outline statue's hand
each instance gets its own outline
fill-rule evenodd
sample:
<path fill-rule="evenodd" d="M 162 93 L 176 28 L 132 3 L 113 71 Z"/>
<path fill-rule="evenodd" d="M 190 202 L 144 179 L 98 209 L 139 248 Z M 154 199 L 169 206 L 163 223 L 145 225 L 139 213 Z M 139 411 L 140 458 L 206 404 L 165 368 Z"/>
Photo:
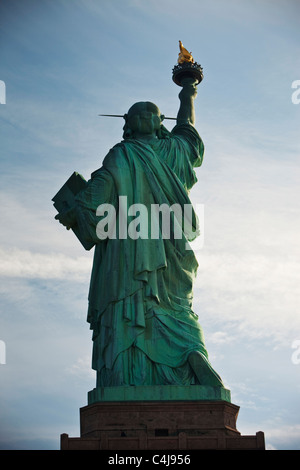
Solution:
<path fill-rule="evenodd" d="M 57 220 L 69 230 L 75 224 L 76 220 L 75 212 L 74 208 L 71 208 L 62 213 L 60 213 L 55 216 L 56 221 Z"/>
<path fill-rule="evenodd" d="M 197 80 L 192 77 L 187 77 L 182 80 L 182 89 L 179 94 L 179 99 L 181 100 L 187 97 L 192 98 L 196 98 L 197 94 Z"/>

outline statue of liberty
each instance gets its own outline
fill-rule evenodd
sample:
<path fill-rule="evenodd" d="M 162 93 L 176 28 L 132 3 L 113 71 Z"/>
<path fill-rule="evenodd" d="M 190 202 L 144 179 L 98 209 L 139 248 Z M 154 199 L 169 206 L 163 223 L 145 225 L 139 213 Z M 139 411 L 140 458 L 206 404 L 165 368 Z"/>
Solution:
<path fill-rule="evenodd" d="M 190 204 L 189 191 L 197 181 L 194 168 L 202 165 L 204 145 L 195 127 L 194 99 L 197 93 L 197 80 L 193 77 L 184 77 L 181 84 L 183 90 L 179 93 L 180 105 L 175 126 L 170 133 L 162 124 L 164 118 L 157 106 L 148 101 L 135 103 L 124 116 L 125 121 L 123 140 L 112 148 L 106 156 L 100 169 L 94 172 L 84 188 L 77 194 L 72 208 L 58 214 L 56 218 L 68 228 L 76 228 L 82 240 L 94 248 L 94 257 L 89 292 L 88 321 L 93 332 L 93 344 L 92 367 L 97 373 L 96 387 L 105 387 L 135 385 L 209 385 L 222 388 L 222 381 L 209 362 L 202 329 L 197 315 L 193 310 L 193 284 L 198 265 L 194 252 L 190 249 L 186 249 L 186 245 L 195 235 L 196 230 L 190 235 L 182 231 L 181 237 L 174 236 L 174 226 L 169 237 L 163 237 L 161 230 L 158 237 L 152 238 L 150 226 L 148 236 L 130 237 L 122 234 L 122 212 L 119 200 L 126 201 L 126 210 L 136 204 L 149 208 L 166 204 L 170 207 L 175 203 L 182 208 Z M 105 215 L 96 210 L 108 204 L 114 207 L 116 217 L 113 237 L 99 237 L 99 221 L 104 221 Z"/>

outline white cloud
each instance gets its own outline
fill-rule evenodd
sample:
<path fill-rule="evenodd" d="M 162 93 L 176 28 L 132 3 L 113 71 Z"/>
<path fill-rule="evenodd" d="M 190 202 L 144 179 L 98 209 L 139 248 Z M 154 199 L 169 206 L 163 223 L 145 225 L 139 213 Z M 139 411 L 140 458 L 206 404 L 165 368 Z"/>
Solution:
<path fill-rule="evenodd" d="M 73 258 L 60 253 L 51 253 L 47 254 L 35 253 L 28 250 L 23 250 L 16 248 L 0 249 L 0 275 L 7 277 L 35 278 L 42 279 L 64 279 L 83 280 L 88 278 L 91 270 L 91 260 L 86 257 L 79 257 Z"/>
<path fill-rule="evenodd" d="M 274 425 L 264 429 L 267 450 L 285 449 L 289 450 L 291 449 L 300 450 L 300 444 L 299 446 L 300 438 L 300 424 L 291 424 L 275 423 Z"/>
<path fill-rule="evenodd" d="M 90 355 L 78 358 L 76 362 L 70 367 L 66 370 L 69 374 L 74 375 L 80 378 L 96 379 L 95 378 L 95 373 L 91 368 L 91 357 Z"/>
<path fill-rule="evenodd" d="M 209 336 L 209 339 L 210 343 L 221 345 L 228 343 L 232 340 L 231 339 L 228 335 L 227 332 L 221 331 L 216 331 Z"/>
<path fill-rule="evenodd" d="M 254 338 L 272 337 L 274 341 L 284 341 L 292 335 L 294 331 L 300 331 L 300 296 L 298 287 L 300 283 L 299 263 L 292 258 L 285 259 L 283 256 L 271 257 L 246 253 L 242 254 L 224 253 L 211 253 L 203 252 L 200 256 L 200 270 L 195 288 L 195 301 L 200 304 L 204 303 L 206 312 L 213 313 L 214 321 L 235 323 L 239 333 Z M 225 337 L 216 334 L 214 340 L 225 340 Z"/>

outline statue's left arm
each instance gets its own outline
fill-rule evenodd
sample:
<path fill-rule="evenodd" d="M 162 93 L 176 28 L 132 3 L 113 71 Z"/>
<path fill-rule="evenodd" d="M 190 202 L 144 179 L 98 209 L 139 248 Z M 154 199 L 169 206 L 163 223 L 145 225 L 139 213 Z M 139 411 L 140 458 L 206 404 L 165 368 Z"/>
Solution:
<path fill-rule="evenodd" d="M 113 181 L 111 175 L 103 166 L 102 168 L 93 173 L 91 178 L 88 182 L 85 189 L 79 192 L 76 197 L 74 206 L 70 209 L 63 213 L 58 214 L 55 218 L 68 229 L 72 228 L 76 225 L 83 239 L 88 242 L 99 243 L 99 239 L 97 235 L 96 228 L 97 224 L 102 217 L 97 216 L 97 209 L 100 204 L 115 204 L 115 194 Z"/>

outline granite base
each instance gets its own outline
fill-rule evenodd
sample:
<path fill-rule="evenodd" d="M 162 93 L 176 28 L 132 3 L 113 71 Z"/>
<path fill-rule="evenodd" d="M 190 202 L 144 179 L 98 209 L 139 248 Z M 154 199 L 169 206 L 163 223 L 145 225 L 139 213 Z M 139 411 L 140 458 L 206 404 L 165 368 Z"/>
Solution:
<path fill-rule="evenodd" d="M 149 387 L 124 387 L 122 394 L 123 399 L 115 400 L 116 396 L 120 398 L 121 390 L 115 390 L 113 394 L 107 389 L 96 389 L 89 393 L 89 404 L 80 409 L 80 437 L 70 437 L 66 434 L 61 434 L 61 450 L 157 450 L 261 450 L 265 449 L 264 436 L 263 431 L 251 436 L 241 436 L 236 426 L 239 407 L 230 402 L 230 392 L 224 389 L 218 393 L 205 387 L 192 386 L 174 389 L 164 386 L 163 392 L 156 387 L 149 400 L 150 392 Z M 213 394 L 214 399 L 209 399 L 204 398 Z M 162 396 L 170 398 L 162 400 Z"/>

